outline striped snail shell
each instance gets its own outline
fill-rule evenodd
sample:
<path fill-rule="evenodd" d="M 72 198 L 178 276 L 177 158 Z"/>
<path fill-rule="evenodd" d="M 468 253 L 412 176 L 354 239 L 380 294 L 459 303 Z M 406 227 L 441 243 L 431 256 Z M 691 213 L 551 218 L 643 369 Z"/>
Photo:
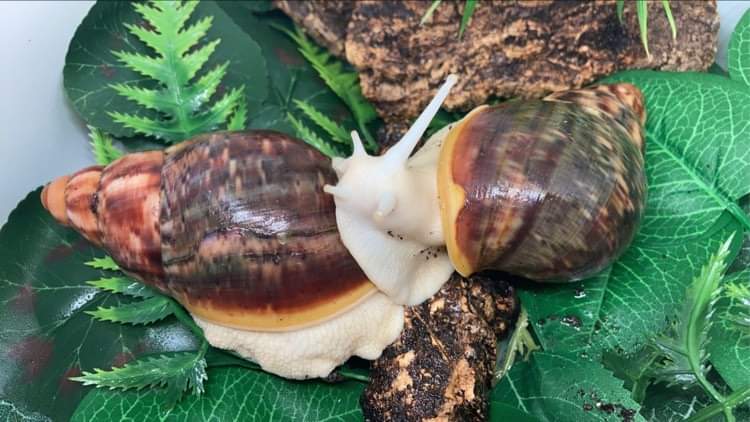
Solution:
<path fill-rule="evenodd" d="M 409 156 L 456 79 L 451 76 L 400 142 L 381 156 L 369 156 L 360 145 L 351 157 L 333 162 L 339 176 L 339 184 L 325 187 L 336 199 L 337 220 L 343 242 L 375 285 L 401 287 L 410 282 L 426 286 L 439 286 L 454 269 L 465 276 L 487 269 L 499 270 L 541 281 L 569 281 L 584 278 L 606 267 L 626 249 L 636 233 L 647 199 L 643 151 L 643 124 L 646 116 L 640 90 L 626 83 L 556 93 L 540 100 L 516 100 L 493 106 L 481 106 L 434 134 L 417 153 Z M 424 250 L 435 251 L 425 260 Z M 415 302 L 429 296 L 410 298 Z M 382 252 L 397 250 L 399 254 Z"/>
<path fill-rule="evenodd" d="M 175 298 L 191 312 L 213 345 L 233 349 L 258 362 L 272 372 L 294 378 L 324 376 L 353 353 L 371 359 L 398 336 L 403 322 L 402 307 L 391 302 L 369 281 L 341 242 L 337 231 L 333 199 L 323 192 L 323 185 L 337 181 L 329 159 L 300 141 L 279 133 L 264 131 L 222 132 L 199 136 L 169 149 L 129 154 L 105 167 L 95 166 L 58 179 L 43 189 L 42 202 L 60 223 L 70 225 L 91 241 L 106 249 L 123 270 Z"/>

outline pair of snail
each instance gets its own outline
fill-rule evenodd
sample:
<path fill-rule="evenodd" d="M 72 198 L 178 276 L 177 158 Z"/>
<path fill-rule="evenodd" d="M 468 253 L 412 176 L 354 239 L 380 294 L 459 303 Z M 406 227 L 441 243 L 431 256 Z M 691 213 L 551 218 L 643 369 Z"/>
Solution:
<path fill-rule="evenodd" d="M 619 84 L 561 92 L 535 101 L 512 101 L 493 106 L 482 106 L 434 134 L 413 156 L 413 150 L 456 80 L 451 75 L 400 142 L 381 156 L 368 156 L 355 132 L 353 156 L 330 160 L 300 140 L 270 131 L 222 132 L 202 135 L 166 150 L 129 154 L 107 166 L 94 166 L 55 180 L 42 191 L 42 202 L 56 220 L 74 228 L 90 241 L 105 248 L 126 272 L 177 299 L 189 310 L 213 346 L 234 350 L 271 372 L 290 378 L 322 377 L 353 355 L 373 360 L 399 335 L 403 325 L 403 306 L 417 304 L 434 294 L 455 270 L 465 276 L 486 269 L 496 269 L 541 281 L 577 280 L 604 268 L 625 249 L 635 234 L 644 206 L 646 191 L 643 155 L 643 125 L 645 117 L 641 94 L 633 85 Z"/>

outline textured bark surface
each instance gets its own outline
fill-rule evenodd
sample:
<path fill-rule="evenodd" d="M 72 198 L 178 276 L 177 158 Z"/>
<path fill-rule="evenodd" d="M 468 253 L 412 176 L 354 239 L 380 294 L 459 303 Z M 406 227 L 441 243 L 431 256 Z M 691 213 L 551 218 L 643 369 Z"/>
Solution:
<path fill-rule="evenodd" d="M 517 315 L 518 303 L 514 289 L 504 281 L 483 276 L 473 276 L 469 280 L 455 275 L 428 302 L 406 309 L 404 330 L 397 341 L 384 350 L 383 355 L 372 364 L 371 380 L 360 400 L 366 421 L 485 421 L 488 414 L 488 399 L 497 354 L 496 341 L 508 335 Z"/>
<path fill-rule="evenodd" d="M 626 2 L 623 25 L 618 21 L 614 0 L 590 2 L 558 1 L 481 1 L 462 39 L 457 37 L 464 2 L 443 2 L 436 10 L 430 22 L 420 26 L 419 22 L 431 2 L 383 1 L 356 1 L 346 31 L 344 22 L 350 12 L 338 2 L 276 2 L 317 40 L 337 54 L 341 51 L 341 36 L 346 33 L 345 57 L 359 70 L 363 94 L 374 103 L 382 117 L 389 122 L 403 121 L 417 116 L 449 73 L 457 73 L 459 82 L 446 102 L 447 109 L 467 110 L 486 102 L 489 97 L 538 97 L 548 92 L 578 87 L 621 69 L 648 68 L 667 70 L 703 70 L 713 63 L 717 44 L 718 16 L 715 1 L 672 1 L 671 5 L 677 28 L 677 40 L 672 39 L 671 31 L 660 2 L 649 2 L 648 38 L 651 56 L 647 56 L 641 43 L 634 3 Z"/>
<path fill-rule="evenodd" d="M 354 0 L 315 0 L 311 1 L 291 0 L 274 0 L 274 5 L 285 13 L 298 25 L 304 28 L 307 33 L 317 42 L 339 57 L 344 57 L 344 45 L 348 21 L 355 4 Z"/>

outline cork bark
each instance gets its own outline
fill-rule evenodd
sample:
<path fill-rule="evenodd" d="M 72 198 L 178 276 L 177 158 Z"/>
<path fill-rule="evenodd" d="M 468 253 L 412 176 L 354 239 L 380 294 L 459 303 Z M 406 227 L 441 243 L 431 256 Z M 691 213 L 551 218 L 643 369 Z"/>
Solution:
<path fill-rule="evenodd" d="M 457 36 L 464 2 L 442 2 L 425 25 L 418 24 L 431 2 L 365 0 L 355 2 L 352 9 L 338 8 L 335 14 L 330 12 L 334 5 L 325 2 L 306 2 L 289 15 L 322 44 L 340 54 L 340 35 L 347 34 L 344 48 L 347 60 L 358 69 L 363 93 L 376 107 L 379 113 L 388 123 L 408 121 L 418 115 L 448 74 L 458 74 L 459 82 L 445 103 L 447 109 L 465 111 L 485 103 L 491 98 L 540 97 L 549 92 L 581 87 L 618 70 L 644 68 L 679 71 L 707 69 L 715 60 L 719 22 L 715 0 L 683 0 L 670 2 L 677 29 L 677 38 L 673 38 L 661 1 L 651 1 L 648 5 L 648 36 L 650 56 L 646 54 L 641 40 L 634 2 L 626 1 L 623 23 L 618 21 L 614 0 L 583 1 L 555 0 L 524 1 L 496 0 L 480 1 L 462 38 Z M 324 36 L 321 26 L 336 36 Z"/>
<path fill-rule="evenodd" d="M 355 5 L 354 0 L 309 0 L 305 1 L 295 0 L 274 0 L 274 5 L 286 14 L 319 44 L 325 47 L 336 56 L 344 57 L 344 47 L 348 22 Z"/>
<path fill-rule="evenodd" d="M 497 355 L 496 342 L 508 334 L 517 317 L 518 303 L 514 289 L 503 280 L 484 276 L 474 276 L 468 279 L 455 275 L 428 302 L 406 309 L 404 330 L 397 341 L 384 350 L 380 358 L 372 363 L 371 379 L 360 401 L 366 421 L 484 421 L 488 415 L 488 399 Z"/>

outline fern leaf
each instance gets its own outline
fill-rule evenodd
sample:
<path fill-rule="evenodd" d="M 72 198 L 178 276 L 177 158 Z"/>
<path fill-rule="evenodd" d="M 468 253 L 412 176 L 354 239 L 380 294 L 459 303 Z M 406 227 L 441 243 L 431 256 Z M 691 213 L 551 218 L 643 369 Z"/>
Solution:
<path fill-rule="evenodd" d="M 356 72 L 346 72 L 341 63 L 324 50 L 318 47 L 297 27 L 294 32 L 279 26 L 275 26 L 296 42 L 300 52 L 312 66 L 330 89 L 347 105 L 358 125 L 360 132 L 364 135 L 366 146 L 372 152 L 377 151 L 377 146 L 366 125 L 376 119 L 377 115 L 373 106 L 363 96 L 359 83 L 359 78 Z"/>
<path fill-rule="evenodd" d="M 196 109 L 208 102 L 211 97 L 216 93 L 217 89 L 226 73 L 229 64 L 228 62 L 219 65 L 202 76 L 191 86 L 188 87 L 186 91 L 189 98 L 193 98 L 198 103 Z"/>
<path fill-rule="evenodd" d="M 189 54 L 182 56 L 181 64 L 178 68 L 180 72 L 177 72 L 178 77 L 176 83 L 182 86 L 186 85 L 196 74 L 200 69 L 208 60 L 213 53 L 220 42 L 221 41 L 217 39 Z"/>
<path fill-rule="evenodd" d="M 159 118 L 149 118 L 134 114 L 126 114 L 114 111 L 109 113 L 114 121 L 139 133 L 171 142 L 181 141 L 197 134 L 211 131 L 229 123 L 229 119 L 239 107 L 245 89 L 235 89 L 210 104 L 227 72 L 228 63 L 224 63 L 198 76 L 221 41 L 220 39 L 202 41 L 210 29 L 213 21 L 213 17 L 205 17 L 189 26 L 185 26 L 198 3 L 194 1 L 162 1 L 146 3 L 135 3 L 134 7 L 148 25 L 126 24 L 126 29 L 154 51 L 154 56 L 150 56 L 123 51 L 112 52 L 125 66 L 159 83 L 159 87 L 147 89 L 138 86 L 118 84 L 112 86 L 119 94 L 141 106 L 159 112 Z"/>
<path fill-rule="evenodd" d="M 329 157 L 335 157 L 339 155 L 330 145 L 323 140 L 313 131 L 307 127 L 301 122 L 293 117 L 291 114 L 287 114 L 287 118 L 291 125 L 294 127 L 298 137 L 318 150 Z"/>
<path fill-rule="evenodd" d="M 122 151 L 118 150 L 113 144 L 112 138 L 102 131 L 92 126 L 88 126 L 92 149 L 97 163 L 102 165 L 106 165 L 119 158 L 123 155 Z"/>
<path fill-rule="evenodd" d="M 107 308 L 99 307 L 93 311 L 86 311 L 86 313 L 101 321 L 115 322 L 124 324 L 141 325 L 149 324 L 163 319 L 172 314 L 173 310 L 171 299 L 161 296 L 154 296 L 144 300 Z"/>
<path fill-rule="evenodd" d="M 158 111 L 174 107 L 175 105 L 171 98 L 164 92 L 160 90 L 147 89 L 129 85 L 121 84 L 113 84 L 109 86 L 116 90 L 120 95 L 125 97 L 130 100 L 135 102 L 144 107 Z"/>
<path fill-rule="evenodd" d="M 185 392 L 189 391 L 196 396 L 204 392 L 203 382 L 207 379 L 206 368 L 206 362 L 202 351 L 196 352 L 179 352 L 152 357 L 141 358 L 125 365 L 108 370 L 96 369 L 92 372 L 85 371 L 81 376 L 69 378 L 72 380 L 80 382 L 87 386 L 92 385 L 98 388 L 107 388 L 111 390 L 138 390 L 148 387 L 162 387 L 170 404 L 176 403 Z"/>
<path fill-rule="evenodd" d="M 119 271 L 120 269 L 119 265 L 109 256 L 107 256 L 100 258 L 95 258 L 91 261 L 85 262 L 84 264 L 91 267 L 98 269 L 114 271 Z"/>
<path fill-rule="evenodd" d="M 207 113 L 197 116 L 193 123 L 195 126 L 190 130 L 197 133 L 197 128 L 201 128 L 202 131 L 210 131 L 215 129 L 220 125 L 227 121 L 239 104 L 243 97 L 244 87 L 234 89 L 224 96 L 213 105 Z"/>
<path fill-rule="evenodd" d="M 102 290 L 134 297 L 147 298 L 153 297 L 157 294 L 153 290 L 142 283 L 126 277 L 111 277 L 107 278 L 101 278 L 97 280 L 89 281 L 86 283 L 88 284 Z"/>
<path fill-rule="evenodd" d="M 732 301 L 734 307 L 738 309 L 737 313 L 729 315 L 726 318 L 736 326 L 737 328 L 750 331 L 750 289 L 747 285 L 736 283 L 731 283 L 726 285 L 726 294 Z"/>
<path fill-rule="evenodd" d="M 238 131 L 246 129 L 247 113 L 247 106 L 246 101 L 240 100 L 231 117 L 227 125 L 227 129 L 231 131 Z"/>
<path fill-rule="evenodd" d="M 147 77 L 159 80 L 163 72 L 164 63 L 162 59 L 155 58 L 136 53 L 118 52 L 112 52 L 127 67 Z"/>
<path fill-rule="evenodd" d="M 300 100 L 294 100 L 296 105 L 306 116 L 329 134 L 332 138 L 335 141 L 342 144 L 349 145 L 351 142 L 349 135 L 344 128 L 326 116 L 308 103 Z"/>

